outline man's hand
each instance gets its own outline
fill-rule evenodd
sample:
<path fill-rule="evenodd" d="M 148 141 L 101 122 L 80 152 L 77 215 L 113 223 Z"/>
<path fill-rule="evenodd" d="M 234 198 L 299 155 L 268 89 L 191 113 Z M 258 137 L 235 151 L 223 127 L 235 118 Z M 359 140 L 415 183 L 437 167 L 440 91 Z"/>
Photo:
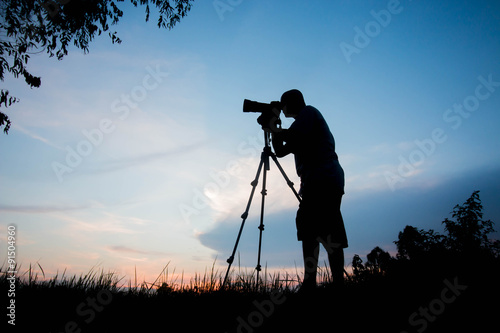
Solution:
<path fill-rule="evenodd" d="M 284 144 L 285 138 L 288 130 L 286 129 L 281 129 L 280 131 L 272 132 L 271 135 L 271 139 L 274 150 L 278 158 L 279 157 L 283 157 L 289 154 L 290 152 L 289 148 Z"/>

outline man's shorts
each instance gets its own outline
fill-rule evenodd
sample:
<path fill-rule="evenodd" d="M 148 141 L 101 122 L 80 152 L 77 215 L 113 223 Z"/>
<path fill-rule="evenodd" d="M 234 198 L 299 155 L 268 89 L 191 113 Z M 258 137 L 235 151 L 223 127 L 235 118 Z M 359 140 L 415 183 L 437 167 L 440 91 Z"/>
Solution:
<path fill-rule="evenodd" d="M 343 191 L 330 187 L 327 181 L 326 183 L 313 186 L 304 186 L 302 190 L 302 200 L 299 206 L 296 217 L 297 237 L 299 241 L 311 239 L 316 240 L 322 240 L 340 244 L 342 248 L 348 248 L 348 243 L 345 228 L 340 208 Z"/>

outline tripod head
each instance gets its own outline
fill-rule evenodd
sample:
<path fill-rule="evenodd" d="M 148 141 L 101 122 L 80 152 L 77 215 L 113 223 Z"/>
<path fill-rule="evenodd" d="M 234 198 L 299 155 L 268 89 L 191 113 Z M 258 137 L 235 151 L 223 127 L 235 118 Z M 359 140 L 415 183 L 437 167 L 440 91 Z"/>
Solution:
<path fill-rule="evenodd" d="M 267 113 L 262 113 L 257 119 L 257 121 L 261 126 L 264 131 L 269 133 L 279 131 L 281 130 L 281 125 L 282 123 L 280 117 L 279 119 L 280 112 L 281 111 L 277 109 L 273 109 L 277 112 Z"/>

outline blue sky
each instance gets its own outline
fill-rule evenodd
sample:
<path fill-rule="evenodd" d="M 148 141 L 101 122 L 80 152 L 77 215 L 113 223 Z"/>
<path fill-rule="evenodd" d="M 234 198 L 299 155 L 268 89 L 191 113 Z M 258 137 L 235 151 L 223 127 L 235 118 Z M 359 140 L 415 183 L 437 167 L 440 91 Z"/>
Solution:
<path fill-rule="evenodd" d="M 350 245 L 345 254 L 348 263 L 355 253 L 365 256 L 377 244 L 394 254 L 394 240 L 406 224 L 442 231 L 441 221 L 476 190 L 480 190 L 486 220 L 500 221 L 500 172 L 499 135 L 500 79 L 500 4 L 490 1 L 232 1 L 196 1 L 188 15 L 172 31 L 158 30 L 154 18 L 145 24 L 143 8 L 124 7 L 125 15 L 115 29 L 124 43 L 114 46 L 105 35 L 94 40 L 88 55 L 74 49 L 60 62 L 43 54 L 33 55 L 28 66 L 33 74 L 42 76 L 42 88 L 30 89 L 20 80 L 8 78 L 1 84 L 22 101 L 6 111 L 14 123 L 9 135 L 1 137 L 0 193 L 1 252 L 5 254 L 7 225 L 14 223 L 18 228 L 18 259 L 25 267 L 38 261 L 49 275 L 65 269 L 75 273 L 86 272 L 95 264 L 132 278 L 136 266 L 139 279 L 153 280 L 168 263 L 187 276 L 204 271 L 217 258 L 216 266 L 224 269 L 233 246 L 258 163 L 263 137 L 255 115 L 241 112 L 244 98 L 266 102 L 279 99 L 284 90 L 301 89 L 308 104 L 318 107 L 331 127 L 347 183 L 342 208 Z M 274 166 L 269 176 L 263 251 L 263 260 L 269 267 L 289 270 L 302 265 L 300 243 L 296 241 L 294 220 L 297 202 Z M 242 266 L 254 267 L 256 261 L 259 203 L 256 196 L 240 245 Z M 289 176 L 298 185 L 292 156 L 280 160 Z"/>

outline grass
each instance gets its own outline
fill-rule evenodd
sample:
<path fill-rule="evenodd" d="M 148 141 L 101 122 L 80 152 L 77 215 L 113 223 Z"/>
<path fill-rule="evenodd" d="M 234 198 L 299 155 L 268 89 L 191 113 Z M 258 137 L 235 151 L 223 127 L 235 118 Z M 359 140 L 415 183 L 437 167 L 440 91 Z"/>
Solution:
<path fill-rule="evenodd" d="M 296 292 L 301 281 L 301 272 L 270 272 L 264 266 L 257 284 L 255 271 L 237 266 L 231 270 L 226 288 L 220 290 L 226 272 L 217 269 L 214 262 L 212 266 L 188 279 L 167 263 L 153 282 L 137 282 L 137 272 L 128 280 L 114 272 L 94 266 L 86 273 L 70 276 L 64 271 L 48 278 L 40 264 L 36 263 L 25 268 L 16 267 L 16 328 L 26 331 L 55 332 L 130 332 L 155 330 L 168 331 L 175 327 L 188 332 L 255 332 L 296 331 L 298 327 L 308 327 L 307 331 L 324 330 L 332 331 L 333 320 L 348 326 L 352 332 L 363 332 L 369 329 L 383 329 L 388 332 L 416 332 L 419 327 L 412 327 L 409 323 L 409 316 L 439 297 L 444 286 L 442 279 L 434 278 L 425 283 L 418 277 L 393 278 L 380 275 L 360 281 L 348 275 L 344 290 L 338 290 L 331 285 L 326 263 L 318 269 L 319 290 L 311 295 L 302 295 Z M 464 280 L 460 275 L 459 282 L 469 287 L 453 304 L 447 307 L 440 319 L 428 324 L 427 332 L 447 332 L 450 327 L 455 329 L 462 328 L 468 317 L 476 323 L 478 317 L 488 321 L 478 322 L 490 324 L 497 310 L 490 307 L 488 299 L 500 296 L 496 275 L 475 282 Z M 0 285 L 3 291 L 8 289 L 7 269 L 4 265 L 0 270 Z M 447 279 L 453 281 L 453 275 Z"/>
<path fill-rule="evenodd" d="M 126 282 L 125 277 L 111 271 L 107 271 L 94 265 L 88 272 L 79 275 L 67 276 L 65 269 L 61 275 L 58 271 L 55 276 L 47 278 L 42 266 L 38 263 L 29 265 L 26 269 L 17 266 L 13 269 L 18 272 L 16 279 L 17 288 L 44 288 L 48 289 L 55 288 L 65 288 L 90 292 L 104 289 L 118 293 L 133 293 L 138 295 L 149 296 L 156 294 L 175 293 L 187 293 L 194 294 L 212 293 L 220 290 L 223 283 L 225 272 L 215 268 L 216 261 L 213 265 L 205 270 L 203 274 L 197 273 L 187 282 L 184 278 L 184 273 L 176 274 L 176 268 L 171 269 L 169 261 L 153 282 L 144 281 L 139 283 L 137 279 L 137 272 L 135 271 L 133 284 L 131 279 Z M 249 271 L 238 266 L 238 269 L 232 268 L 224 290 L 235 292 L 253 292 L 268 293 L 274 290 L 278 290 L 291 292 L 295 291 L 300 280 L 298 274 L 291 275 L 287 272 L 283 273 L 278 272 L 269 273 L 266 266 L 260 275 L 259 281 L 257 284 L 255 270 Z M 7 284 L 7 266 L 1 266 L 0 271 L 0 283 Z"/>
<path fill-rule="evenodd" d="M 16 265 L 13 270 L 18 272 L 18 276 L 16 276 L 16 282 L 17 288 L 45 288 L 49 289 L 54 288 L 65 288 L 75 290 L 87 291 L 88 292 L 105 289 L 115 292 L 122 290 L 123 286 L 119 285 L 123 278 L 119 278 L 114 272 L 106 272 L 101 268 L 99 271 L 95 265 L 85 274 L 78 276 L 74 275 L 70 277 L 66 275 L 66 269 L 60 276 L 58 272 L 54 277 L 46 279 L 44 270 L 40 264 L 34 265 L 30 264 L 28 268 L 23 271 L 22 267 Z M 7 283 L 8 272 L 7 267 L 3 266 L 0 269 L 0 283 L 3 284 Z"/>
<path fill-rule="evenodd" d="M 220 289 L 226 272 L 216 268 L 215 262 L 201 274 L 195 274 L 191 279 L 185 279 L 183 271 L 179 274 L 167 263 L 153 282 L 137 282 L 137 272 L 128 280 L 114 272 L 95 266 L 86 273 L 70 276 L 66 274 L 66 270 L 51 277 L 47 277 L 40 263 L 31 264 L 26 268 L 17 266 L 12 270 L 17 271 L 15 296 L 16 308 L 16 325 L 24 330 L 31 330 L 51 332 L 94 332 L 127 331 L 136 324 L 139 331 L 144 331 L 144 319 L 152 319 L 151 328 L 157 329 L 159 322 L 164 323 L 162 318 L 175 318 L 179 323 L 192 322 L 193 317 L 212 323 L 217 318 L 215 326 L 222 327 L 238 316 L 250 306 L 255 299 L 266 297 L 274 290 L 289 294 L 293 293 L 297 286 L 297 280 L 288 274 L 268 273 L 267 266 L 261 273 L 259 284 L 254 273 L 240 267 L 233 268 L 223 291 Z M 0 284 L 2 291 L 9 290 L 8 267 L 4 265 L 0 269 Z M 108 306 L 106 299 L 100 304 L 99 299 L 105 292 L 111 300 Z M 191 324 L 201 329 L 203 324 L 197 320 Z M 167 323 L 178 328 L 169 319 Z M 125 321 L 132 320 L 132 324 Z"/>

